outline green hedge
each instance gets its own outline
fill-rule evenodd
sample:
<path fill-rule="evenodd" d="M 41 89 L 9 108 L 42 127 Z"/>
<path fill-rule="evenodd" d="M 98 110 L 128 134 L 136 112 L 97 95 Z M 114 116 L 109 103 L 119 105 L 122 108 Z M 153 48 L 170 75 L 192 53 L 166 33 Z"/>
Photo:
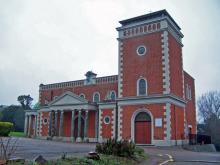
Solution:
<path fill-rule="evenodd" d="M 8 136 L 10 132 L 11 130 L 12 132 L 13 127 L 13 123 L 7 122 L 0 122 L 0 136 Z"/>

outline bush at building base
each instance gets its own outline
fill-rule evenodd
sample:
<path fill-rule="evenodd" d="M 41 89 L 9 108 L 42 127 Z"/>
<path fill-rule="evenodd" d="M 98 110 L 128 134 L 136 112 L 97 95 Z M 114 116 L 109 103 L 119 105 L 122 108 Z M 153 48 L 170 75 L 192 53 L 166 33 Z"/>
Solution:
<path fill-rule="evenodd" d="M 130 158 L 135 159 L 140 156 L 143 156 L 144 158 L 144 150 L 142 148 L 136 147 L 136 145 L 132 142 L 127 141 L 129 140 L 122 140 L 118 141 L 114 139 L 108 139 L 107 142 L 106 142 L 99 144 L 96 145 L 96 152 L 103 154 L 109 155 L 113 155 L 117 156 Z"/>

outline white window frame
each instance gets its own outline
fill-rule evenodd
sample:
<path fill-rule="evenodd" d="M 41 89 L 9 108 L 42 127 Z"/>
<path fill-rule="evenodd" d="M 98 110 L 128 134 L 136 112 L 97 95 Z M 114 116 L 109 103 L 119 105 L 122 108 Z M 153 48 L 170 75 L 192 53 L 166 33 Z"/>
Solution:
<path fill-rule="evenodd" d="M 93 102 L 95 102 L 95 95 L 98 94 L 99 98 L 98 102 L 100 102 L 100 93 L 98 92 L 94 92 L 93 95 Z"/>
<path fill-rule="evenodd" d="M 143 56 L 147 53 L 147 49 L 145 45 L 139 45 L 136 50 L 136 52 L 139 56 Z M 140 47 L 144 47 L 145 51 L 143 54 L 140 54 L 138 51 L 138 50 Z"/>
<path fill-rule="evenodd" d="M 111 117 L 107 115 L 103 118 L 104 123 L 107 125 L 111 123 Z M 104 121 L 106 120 L 104 119 L 109 118 L 109 122 Z"/>
<path fill-rule="evenodd" d="M 147 81 L 144 77 L 140 77 L 137 81 L 137 89 L 136 87 L 137 92 L 137 96 L 141 96 L 144 96 L 148 94 L 147 90 L 148 92 L 148 85 Z M 146 93 L 144 95 L 142 94 L 140 95 L 139 92 L 139 81 L 143 79 L 144 81 L 145 79 L 146 89 Z"/>
<path fill-rule="evenodd" d="M 110 91 L 109 99 L 112 100 L 111 96 L 112 94 L 113 92 L 115 96 L 115 98 L 114 100 L 116 100 L 117 96 L 116 97 L 116 93 L 113 89 L 112 91 Z"/>

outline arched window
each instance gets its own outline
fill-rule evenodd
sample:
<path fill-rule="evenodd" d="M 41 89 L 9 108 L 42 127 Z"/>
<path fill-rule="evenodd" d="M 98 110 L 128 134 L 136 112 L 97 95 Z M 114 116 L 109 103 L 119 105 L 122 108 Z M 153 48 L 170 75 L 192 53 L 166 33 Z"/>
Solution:
<path fill-rule="evenodd" d="M 147 94 L 146 90 L 147 92 L 147 85 L 145 79 L 139 79 L 137 85 L 137 94 L 140 95 L 146 95 Z"/>
<path fill-rule="evenodd" d="M 151 121 L 151 118 L 149 114 L 145 112 L 141 112 L 136 116 L 135 121 Z"/>
<path fill-rule="evenodd" d="M 111 100 L 115 100 L 116 98 L 116 96 L 115 91 L 111 91 L 110 96 Z"/>
<path fill-rule="evenodd" d="M 100 94 L 97 92 L 96 91 L 93 95 L 93 102 L 97 102 L 96 103 L 100 101 Z"/>
<path fill-rule="evenodd" d="M 80 97 L 85 99 L 85 94 L 82 93 L 79 95 Z"/>

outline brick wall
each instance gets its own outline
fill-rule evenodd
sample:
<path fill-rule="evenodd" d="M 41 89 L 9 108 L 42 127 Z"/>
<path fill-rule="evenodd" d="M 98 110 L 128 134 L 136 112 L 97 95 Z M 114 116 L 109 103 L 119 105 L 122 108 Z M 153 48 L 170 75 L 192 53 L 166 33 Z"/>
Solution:
<path fill-rule="evenodd" d="M 113 109 L 102 109 L 102 114 L 101 118 L 102 118 L 101 122 L 102 130 L 102 135 L 101 133 L 102 138 L 111 138 L 112 136 L 112 125 L 113 127 L 112 113 Z M 110 117 L 110 122 L 109 124 L 105 124 L 104 119 L 107 115 L 108 116 Z"/>
<path fill-rule="evenodd" d="M 169 34 L 168 43 L 169 51 L 169 55 L 170 73 L 170 92 L 175 95 L 180 97 L 183 98 L 183 79 L 182 72 L 183 74 L 182 61 L 182 47 L 170 33 Z"/>
<path fill-rule="evenodd" d="M 187 103 L 186 106 L 186 116 L 187 124 L 192 126 L 192 132 L 194 135 L 197 131 L 196 122 L 196 110 L 195 93 L 195 89 L 194 80 L 188 73 L 184 71 L 184 80 L 185 94 L 185 98 Z M 187 96 L 186 90 L 187 84 L 190 86 L 191 90 L 191 99 L 187 98 L 186 94 Z"/>
<path fill-rule="evenodd" d="M 147 109 L 152 114 L 154 119 L 151 119 L 152 120 L 151 122 L 153 126 L 154 130 L 154 132 L 153 136 L 155 140 L 164 139 L 165 135 L 164 130 L 165 132 L 165 123 L 164 118 L 165 118 L 164 114 L 165 110 L 163 108 L 165 104 L 156 104 L 152 105 L 137 105 L 121 106 L 122 110 L 123 108 L 122 115 L 122 125 L 121 134 L 123 139 L 130 139 L 131 137 L 131 119 L 134 112 L 140 109 Z M 155 127 L 155 121 L 153 120 L 156 118 L 162 118 L 162 127 Z"/>
<path fill-rule="evenodd" d="M 148 94 L 155 94 L 162 93 L 163 89 L 162 82 L 162 60 L 161 37 L 161 33 L 157 32 L 159 33 L 154 33 L 138 37 L 135 37 L 123 40 L 123 51 L 122 49 L 123 55 L 123 69 L 122 74 L 123 74 L 122 78 L 123 80 L 122 82 L 123 86 L 122 91 L 123 89 L 122 95 L 123 97 L 128 96 L 135 96 L 137 95 L 137 91 L 136 87 L 137 85 L 137 81 L 140 77 L 141 76 L 145 78 L 146 78 L 148 87 Z M 139 56 L 136 52 L 138 46 L 140 46 L 141 45 L 145 45 L 147 49 L 147 53 L 143 56 Z"/>
<path fill-rule="evenodd" d="M 45 100 L 50 101 L 48 102 L 52 101 L 53 97 L 55 96 L 59 96 L 65 92 L 68 91 L 70 91 L 78 95 L 82 94 L 81 93 L 85 94 L 86 99 L 92 102 L 93 100 L 93 93 L 95 92 L 99 92 L 100 94 L 100 98 L 101 100 L 105 100 L 107 95 L 109 91 L 115 91 L 117 95 L 117 83 L 107 83 L 105 84 L 96 84 L 84 86 L 75 87 L 71 88 L 62 88 L 52 89 L 44 90 L 40 91 L 40 103 L 41 105 L 45 105 Z"/>

